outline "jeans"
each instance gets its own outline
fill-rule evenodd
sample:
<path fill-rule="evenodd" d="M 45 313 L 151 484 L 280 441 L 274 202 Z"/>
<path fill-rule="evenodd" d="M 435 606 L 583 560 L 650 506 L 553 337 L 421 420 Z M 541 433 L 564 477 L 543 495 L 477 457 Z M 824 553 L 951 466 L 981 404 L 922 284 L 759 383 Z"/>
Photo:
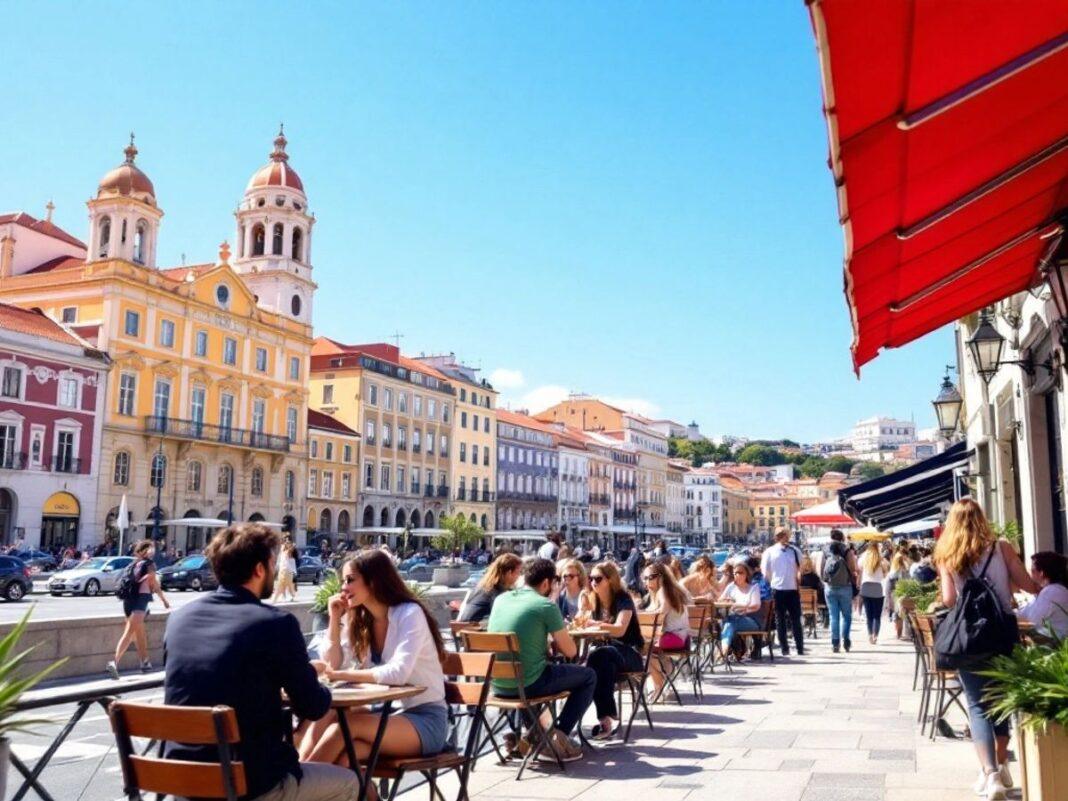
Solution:
<path fill-rule="evenodd" d="M 852 616 L 852 587 L 848 585 L 836 588 L 825 584 L 825 595 L 829 612 L 832 644 L 838 644 L 842 638 L 849 640 Z"/>
<path fill-rule="evenodd" d="M 786 655 L 789 651 L 787 639 L 787 616 L 790 616 L 790 624 L 796 649 L 799 654 L 804 651 L 802 615 L 799 590 L 774 590 L 773 594 L 775 609 L 777 633 L 781 650 Z"/>
<path fill-rule="evenodd" d="M 592 701 L 597 677 L 594 671 L 586 667 L 566 664 L 548 664 L 539 678 L 524 688 L 524 693 L 527 698 L 532 698 L 565 692 L 569 692 L 558 717 L 556 728 L 567 736 L 579 722 Z M 494 688 L 494 694 L 506 698 L 518 698 L 518 690 Z"/>
<path fill-rule="evenodd" d="M 884 603 L 884 597 L 863 597 L 863 604 L 865 612 L 867 628 L 869 635 L 878 637 L 880 630 L 881 619 Z"/>
<path fill-rule="evenodd" d="M 967 701 L 970 731 L 972 740 L 978 749 L 982 749 L 986 757 L 985 766 L 993 767 L 997 765 L 995 741 L 996 736 L 1009 737 L 1009 725 L 1007 720 L 995 724 L 988 716 L 987 705 L 982 697 L 989 679 L 967 670 L 958 670 L 958 676 Z"/>
<path fill-rule="evenodd" d="M 722 628 L 721 641 L 725 649 L 729 647 L 736 632 L 742 632 L 759 631 L 761 627 L 753 617 L 749 615 L 742 615 L 732 613 L 727 616 Z"/>
<path fill-rule="evenodd" d="M 288 775 L 274 788 L 256 797 L 255 801 L 355 801 L 359 789 L 355 774 L 348 767 L 317 763 L 300 763 L 303 776 L 299 782 L 294 776 Z"/>
<path fill-rule="evenodd" d="M 634 672 L 641 671 L 643 667 L 642 657 L 634 648 L 619 644 L 612 643 L 596 647 L 591 651 L 587 660 L 588 667 L 596 674 L 596 684 L 593 697 L 598 718 L 610 717 L 619 718 L 615 697 L 616 684 L 619 672 Z"/>

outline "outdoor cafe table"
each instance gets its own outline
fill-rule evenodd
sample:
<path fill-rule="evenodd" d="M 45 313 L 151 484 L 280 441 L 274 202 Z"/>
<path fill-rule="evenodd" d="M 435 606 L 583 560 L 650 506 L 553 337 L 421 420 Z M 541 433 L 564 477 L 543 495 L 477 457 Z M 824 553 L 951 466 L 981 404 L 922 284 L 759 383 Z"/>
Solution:
<path fill-rule="evenodd" d="M 393 686 L 367 683 L 363 684 L 346 684 L 331 688 L 331 708 L 335 710 L 350 768 L 355 772 L 360 788 L 358 801 L 366 801 L 374 770 L 377 764 L 384 734 L 393 702 L 415 696 L 424 692 L 425 688 L 411 685 Z M 379 723 L 374 740 L 362 771 L 356 757 L 355 747 L 348 722 L 347 712 L 352 709 L 370 706 L 381 703 Z"/>

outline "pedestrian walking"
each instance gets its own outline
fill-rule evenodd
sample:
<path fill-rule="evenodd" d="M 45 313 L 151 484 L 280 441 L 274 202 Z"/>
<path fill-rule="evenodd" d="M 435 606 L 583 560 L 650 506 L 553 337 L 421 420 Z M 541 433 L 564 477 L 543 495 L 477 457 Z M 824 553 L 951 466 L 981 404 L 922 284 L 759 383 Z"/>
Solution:
<path fill-rule="evenodd" d="M 786 657 L 790 652 L 787 637 L 787 623 L 788 617 L 797 654 L 804 655 L 803 627 L 800 596 L 798 586 L 802 557 L 800 550 L 789 542 L 793 533 L 786 527 L 779 527 L 775 533 L 775 544 L 766 550 L 761 560 L 761 571 L 772 590 L 778 638 L 782 654 Z"/>
<path fill-rule="evenodd" d="M 271 598 L 272 603 L 284 599 L 285 594 L 289 594 L 291 600 L 295 601 L 297 597 L 296 579 L 297 569 L 296 549 L 292 541 L 287 539 L 282 545 L 277 563 L 277 571 L 274 592 Z"/>
<path fill-rule="evenodd" d="M 877 543 L 871 542 L 860 559 L 861 568 L 860 595 L 864 608 L 869 641 L 873 646 L 878 641 L 885 598 L 885 582 L 887 575 L 887 568 Z"/>
<path fill-rule="evenodd" d="M 896 637 L 900 640 L 905 638 L 903 634 L 903 614 L 899 603 L 894 594 L 897 584 L 900 580 L 909 578 L 907 550 L 899 549 L 893 554 L 890 564 L 890 571 L 886 579 L 886 588 L 885 593 L 886 603 L 890 611 L 890 618 L 894 624 Z"/>
<path fill-rule="evenodd" d="M 855 583 L 857 570 L 855 557 L 844 541 L 844 535 L 841 530 L 835 529 L 830 534 L 831 542 L 822 560 L 821 577 L 824 583 L 824 591 L 827 603 L 831 629 L 832 649 L 836 654 L 842 645 L 848 653 L 851 648 L 850 632 L 852 619 L 853 588 Z"/>
<path fill-rule="evenodd" d="M 949 512 L 945 527 L 936 545 L 934 559 L 940 579 L 941 599 L 947 607 L 955 607 L 966 581 L 977 578 L 993 591 L 1003 613 L 1001 625 L 1014 623 L 1012 593 L 1018 589 L 1037 594 L 1039 587 L 1027 571 L 1016 551 L 1008 541 L 996 539 L 980 506 L 969 497 L 954 503 Z M 1006 789 L 1013 785 L 1007 766 L 1009 735 L 1009 721 L 994 722 L 984 693 L 989 679 L 980 674 L 988 665 L 989 657 L 985 660 L 973 660 L 967 668 L 959 667 L 957 673 L 968 704 L 969 728 L 981 767 L 980 775 L 973 790 L 988 801 L 999 801 L 1006 798 Z M 966 619 L 968 606 L 962 611 Z"/>
<path fill-rule="evenodd" d="M 155 544 L 150 540 L 141 540 L 134 547 L 135 562 L 126 568 L 116 593 L 123 602 L 123 610 L 126 617 L 126 626 L 116 646 L 113 660 L 107 663 L 106 672 L 112 679 L 119 680 L 118 665 L 131 644 L 134 644 L 140 661 L 141 672 L 148 672 L 153 669 L 149 653 L 145 623 L 152 595 L 156 594 L 167 609 L 171 607 L 160 586 L 153 558 L 155 554 Z"/>

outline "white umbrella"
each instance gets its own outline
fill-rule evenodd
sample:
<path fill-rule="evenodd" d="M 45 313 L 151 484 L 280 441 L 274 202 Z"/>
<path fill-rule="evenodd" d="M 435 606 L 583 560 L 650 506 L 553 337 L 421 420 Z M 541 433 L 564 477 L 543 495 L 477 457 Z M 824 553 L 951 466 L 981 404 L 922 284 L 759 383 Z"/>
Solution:
<path fill-rule="evenodd" d="M 123 555 L 123 542 L 125 530 L 129 527 L 129 515 L 127 503 L 127 496 L 123 493 L 115 522 L 115 526 L 119 531 L 118 554 Z"/>

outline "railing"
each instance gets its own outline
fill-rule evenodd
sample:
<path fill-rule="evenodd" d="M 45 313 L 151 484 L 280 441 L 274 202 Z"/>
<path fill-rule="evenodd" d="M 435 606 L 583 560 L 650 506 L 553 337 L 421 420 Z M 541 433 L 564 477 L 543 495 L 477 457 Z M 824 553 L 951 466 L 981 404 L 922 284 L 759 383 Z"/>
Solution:
<path fill-rule="evenodd" d="M 407 449 L 407 444 L 404 442 L 398 442 L 397 445 L 397 449 L 401 451 L 406 451 Z"/>
<path fill-rule="evenodd" d="M 482 502 L 493 502 L 495 499 L 495 493 L 486 491 L 483 490 L 481 498 Z"/>
<path fill-rule="evenodd" d="M 146 416 L 145 425 L 147 431 L 167 436 L 221 443 L 253 448 L 284 452 L 288 452 L 290 448 L 289 437 L 266 434 L 257 431 L 207 424 L 199 421 L 178 419 L 155 416 Z"/>
<path fill-rule="evenodd" d="M 466 489 L 461 487 L 457 490 L 457 494 L 456 499 L 461 501 L 466 500 Z M 475 500 L 474 496 L 471 500 Z"/>
<path fill-rule="evenodd" d="M 411 487 L 410 494 L 416 495 L 420 494 L 420 484 L 417 482 L 412 482 Z"/>
<path fill-rule="evenodd" d="M 421 451 L 421 445 L 419 444 L 413 444 L 412 447 L 412 452 L 415 453 L 420 453 Z"/>
<path fill-rule="evenodd" d="M 425 497 L 433 497 L 434 493 L 434 489 L 433 485 L 427 485 L 425 488 Z"/>
<path fill-rule="evenodd" d="M 27 454 L 23 452 L 18 453 L 14 452 L 9 452 L 5 453 L 0 453 L 0 469 L 17 470 L 25 469 L 27 462 Z"/>
<path fill-rule="evenodd" d="M 364 439 L 364 444 L 368 446 L 373 446 L 376 442 L 376 438 L 373 436 L 369 436 Z"/>
<path fill-rule="evenodd" d="M 449 487 L 446 485 L 439 485 L 437 488 L 437 496 L 443 498 L 447 498 L 449 493 Z"/>
<path fill-rule="evenodd" d="M 68 456 L 56 455 L 53 460 L 53 470 L 56 472 L 76 474 L 81 472 L 81 460 Z"/>

